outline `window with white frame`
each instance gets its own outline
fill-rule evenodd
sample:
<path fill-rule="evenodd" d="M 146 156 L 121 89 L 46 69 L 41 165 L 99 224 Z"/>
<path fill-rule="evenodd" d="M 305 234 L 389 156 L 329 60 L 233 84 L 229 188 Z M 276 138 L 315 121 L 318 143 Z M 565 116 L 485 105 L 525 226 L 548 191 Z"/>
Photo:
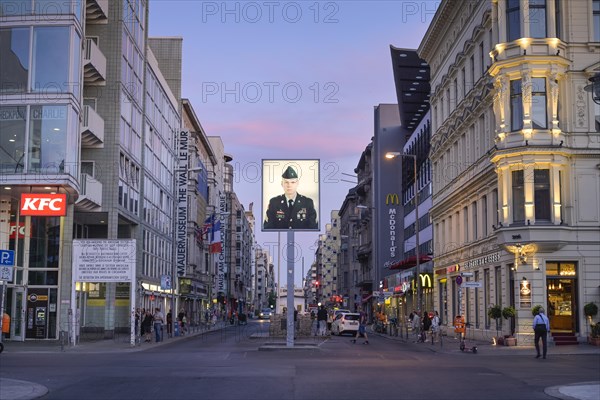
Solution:
<path fill-rule="evenodd" d="M 513 41 L 519 39 L 521 36 L 520 19 L 521 21 L 520 8 L 520 0 L 507 0 L 506 11 L 506 18 L 507 24 L 506 28 L 507 34 L 507 41 Z"/>
<path fill-rule="evenodd" d="M 525 218 L 525 199 L 524 176 L 524 170 L 518 170 L 516 171 L 512 171 L 512 198 L 513 202 L 512 206 L 513 222 L 524 222 Z"/>
<path fill-rule="evenodd" d="M 523 110 L 522 93 L 522 89 L 521 80 L 512 80 L 510 83 L 510 101 L 511 123 L 511 131 L 515 131 L 523 129 Z"/>
<path fill-rule="evenodd" d="M 531 119 L 533 128 L 542 129 L 547 129 L 547 112 L 546 83 L 545 78 L 533 78 L 532 81 L 531 108 Z"/>
<path fill-rule="evenodd" d="M 535 38 L 544 38 L 547 36 L 546 9 L 546 0 L 529 0 L 529 17 L 530 37 Z"/>
<path fill-rule="evenodd" d="M 536 169 L 534 172 L 534 195 L 535 217 L 536 221 L 541 220 L 545 220 L 549 221 L 551 218 L 550 184 L 550 171 L 547 169 Z"/>
<path fill-rule="evenodd" d="M 593 23 L 593 28 L 594 32 L 593 37 L 595 42 L 600 42 L 600 0 L 594 0 L 592 1 Z"/>

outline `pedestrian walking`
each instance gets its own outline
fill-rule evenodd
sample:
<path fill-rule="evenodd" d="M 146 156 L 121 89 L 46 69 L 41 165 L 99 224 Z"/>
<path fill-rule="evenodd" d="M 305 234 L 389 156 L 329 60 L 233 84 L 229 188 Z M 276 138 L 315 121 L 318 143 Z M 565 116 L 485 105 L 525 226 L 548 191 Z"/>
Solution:
<path fill-rule="evenodd" d="M 550 331 L 550 327 L 549 320 L 545 314 L 545 310 L 541 307 L 536 315 L 533 320 L 532 326 L 534 330 L 534 340 L 537 356 L 536 354 L 536 358 L 540 358 L 541 354 L 540 355 L 539 341 L 541 338 L 542 342 L 543 359 L 546 359 L 547 353 L 547 335 Z"/>
<path fill-rule="evenodd" d="M 172 313 L 173 312 L 169 311 L 166 316 L 167 326 L 167 334 L 168 338 L 171 338 L 173 336 L 172 331 L 173 326 L 172 321 Z"/>
<path fill-rule="evenodd" d="M 423 311 L 422 324 L 422 329 L 420 339 L 421 343 L 426 341 L 427 333 L 429 330 L 431 326 L 431 319 L 430 319 L 427 311 Z"/>
<path fill-rule="evenodd" d="M 178 320 L 181 328 L 180 330 L 180 334 L 183 336 L 185 334 L 186 330 L 186 314 L 184 309 L 182 307 L 180 311 L 178 314 Z"/>
<path fill-rule="evenodd" d="M 365 340 L 362 344 L 369 344 L 367 332 L 366 334 L 367 317 L 365 313 L 361 311 L 360 313 L 359 322 L 359 327 L 355 337 L 352 341 L 352 343 L 356 343 L 356 341 L 359 337 L 363 336 Z"/>
<path fill-rule="evenodd" d="M 139 308 L 136 308 L 135 315 L 135 336 L 137 337 L 139 332 L 141 319 L 142 317 Z"/>
<path fill-rule="evenodd" d="M 421 320 L 416 310 L 413 314 L 412 323 L 412 328 L 413 332 L 415 335 L 415 340 L 418 344 L 420 338 L 420 334 Z"/>
<path fill-rule="evenodd" d="M 144 341 L 147 342 L 151 342 L 151 339 L 152 325 L 153 318 L 152 314 L 148 311 L 144 309 L 142 309 L 142 316 L 143 316 L 141 328 L 141 335 L 144 335 L 145 339 Z"/>
<path fill-rule="evenodd" d="M 328 315 L 327 311 L 323 305 L 321 305 L 317 313 L 318 330 L 318 334 L 321 336 L 325 336 L 327 328 L 327 321 Z"/>
<path fill-rule="evenodd" d="M 164 322 L 164 316 L 159 307 L 155 307 L 155 312 L 153 318 L 154 325 L 155 337 L 156 342 L 160 342 L 163 340 L 162 331 L 162 326 Z"/>
<path fill-rule="evenodd" d="M 431 328 L 432 344 L 434 343 L 435 337 L 439 335 L 440 329 L 440 321 L 438 311 L 434 311 L 434 315 L 431 319 Z"/>

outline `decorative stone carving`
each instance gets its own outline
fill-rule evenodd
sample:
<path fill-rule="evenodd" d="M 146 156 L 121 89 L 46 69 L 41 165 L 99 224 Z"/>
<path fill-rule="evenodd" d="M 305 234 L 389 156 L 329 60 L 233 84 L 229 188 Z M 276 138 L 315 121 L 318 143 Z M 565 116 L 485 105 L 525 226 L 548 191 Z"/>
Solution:
<path fill-rule="evenodd" d="M 549 77 L 548 81 L 549 81 L 551 101 L 552 113 L 552 129 L 554 130 L 559 129 L 558 123 L 559 123 L 557 114 L 558 108 L 558 103 L 559 89 L 558 78 L 559 80 L 558 74 L 552 73 Z"/>
<path fill-rule="evenodd" d="M 576 119 L 575 123 L 577 128 L 587 128 L 586 115 L 587 94 L 584 89 L 584 85 L 580 84 L 576 84 L 575 89 L 575 111 Z"/>

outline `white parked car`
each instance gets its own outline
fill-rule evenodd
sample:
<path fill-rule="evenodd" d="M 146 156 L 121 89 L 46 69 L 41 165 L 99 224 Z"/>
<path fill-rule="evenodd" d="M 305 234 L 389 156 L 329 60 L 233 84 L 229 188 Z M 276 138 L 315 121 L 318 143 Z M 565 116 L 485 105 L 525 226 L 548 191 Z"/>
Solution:
<path fill-rule="evenodd" d="M 359 327 L 360 313 L 339 313 L 335 318 L 332 324 L 331 331 L 331 335 L 341 335 L 344 333 L 349 333 L 356 334 Z"/>

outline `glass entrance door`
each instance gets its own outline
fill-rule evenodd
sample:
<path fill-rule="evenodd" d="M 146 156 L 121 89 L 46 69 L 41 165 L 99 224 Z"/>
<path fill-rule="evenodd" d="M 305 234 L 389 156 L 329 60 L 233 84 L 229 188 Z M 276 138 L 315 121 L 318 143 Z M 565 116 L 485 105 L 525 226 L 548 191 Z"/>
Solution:
<path fill-rule="evenodd" d="M 575 290 L 576 286 L 574 278 L 549 278 L 547 281 L 547 289 L 548 297 L 547 301 L 548 307 L 547 314 L 549 318 L 551 331 L 556 332 L 576 332 L 575 303 L 576 295 Z"/>
<path fill-rule="evenodd" d="M 18 341 L 24 341 L 25 337 L 24 333 L 25 315 L 25 309 L 24 304 L 25 292 L 23 287 L 15 287 L 12 291 L 11 308 L 10 312 L 11 320 L 11 329 L 10 336 L 11 340 Z"/>

